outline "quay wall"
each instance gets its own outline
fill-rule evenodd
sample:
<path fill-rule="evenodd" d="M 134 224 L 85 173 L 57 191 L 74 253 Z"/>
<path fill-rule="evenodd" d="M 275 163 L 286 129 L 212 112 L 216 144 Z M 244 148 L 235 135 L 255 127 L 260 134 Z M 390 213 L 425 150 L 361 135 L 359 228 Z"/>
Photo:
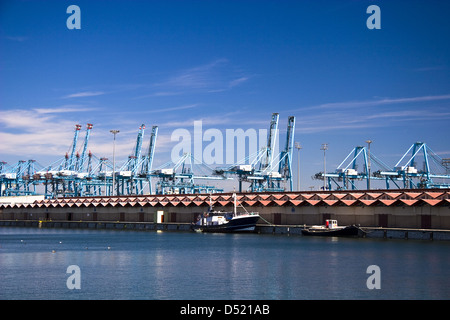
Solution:
<path fill-rule="evenodd" d="M 450 230 L 450 190 L 419 190 L 388 191 L 302 192 L 237 194 L 238 202 L 249 212 L 258 212 L 262 218 L 258 224 L 289 225 L 294 226 L 323 224 L 326 219 L 337 219 L 340 226 L 354 224 L 366 227 L 433 229 Z M 33 221 L 72 221 L 95 222 L 100 221 L 150 223 L 191 223 L 201 214 L 208 211 L 209 203 L 213 204 L 215 210 L 232 211 L 234 204 L 232 194 L 224 193 L 211 196 L 205 195 L 164 195 L 66 198 L 46 200 L 38 200 L 31 204 L 27 203 L 0 204 L 0 221 L 14 220 Z"/>
<path fill-rule="evenodd" d="M 174 231 L 187 232 L 191 231 L 191 223 L 160 223 L 138 222 L 90 221 L 46 221 L 24 220 L 0 220 L 0 227 L 26 227 L 49 228 L 82 229 L 93 229 L 143 231 Z M 392 239 L 442 241 L 450 241 L 450 230 L 426 229 L 390 228 L 383 228 L 379 227 L 375 228 L 366 227 L 362 228 L 366 233 L 361 236 L 364 238 Z M 260 225 L 256 226 L 255 232 L 259 234 L 266 234 L 292 236 L 302 236 L 301 231 L 305 226 L 279 225 Z"/>

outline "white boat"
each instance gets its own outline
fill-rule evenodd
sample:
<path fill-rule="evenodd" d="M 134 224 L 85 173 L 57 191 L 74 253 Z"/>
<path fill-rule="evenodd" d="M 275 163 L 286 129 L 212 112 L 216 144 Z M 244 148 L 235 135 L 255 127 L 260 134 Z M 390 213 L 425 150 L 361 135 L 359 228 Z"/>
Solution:
<path fill-rule="evenodd" d="M 318 226 L 316 225 L 312 226 L 309 228 L 305 228 L 302 230 L 302 234 L 308 236 L 357 236 L 365 232 L 357 226 L 353 225 L 347 226 L 338 226 L 337 220 L 333 220 L 329 219 L 330 220 L 326 220 L 326 224 Z"/>
<path fill-rule="evenodd" d="M 192 230 L 199 232 L 252 232 L 255 230 L 256 224 L 260 217 L 258 213 L 254 212 L 248 212 L 245 208 L 241 206 L 245 212 L 237 212 L 236 193 L 233 194 L 234 202 L 234 209 L 232 212 L 214 211 L 211 204 L 208 212 L 207 212 L 199 216 L 196 222 L 192 226 Z"/>

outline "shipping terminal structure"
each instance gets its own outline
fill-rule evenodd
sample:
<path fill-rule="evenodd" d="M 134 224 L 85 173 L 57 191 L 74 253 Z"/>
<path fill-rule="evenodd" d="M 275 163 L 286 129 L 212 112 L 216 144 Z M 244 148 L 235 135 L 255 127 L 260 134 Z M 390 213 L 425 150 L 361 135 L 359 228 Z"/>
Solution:
<path fill-rule="evenodd" d="M 266 145 L 256 152 L 230 166 L 213 168 L 209 165 L 200 162 L 189 153 L 184 154 L 177 163 L 168 162 L 153 169 L 158 133 L 158 126 L 152 126 L 149 137 L 145 143 L 146 124 L 139 125 L 136 140 L 126 161 L 117 165 L 105 156 L 98 156 L 89 150 L 88 145 L 94 125 L 87 123 L 83 141 L 79 147 L 79 136 L 83 126 L 75 124 L 73 139 L 67 153 L 58 160 L 48 165 L 41 165 L 35 159 L 21 160 L 12 165 L 0 160 L 0 197 L 42 195 L 47 199 L 73 197 L 118 196 L 127 196 L 153 194 L 208 194 L 224 192 L 219 183 L 229 180 L 238 180 L 238 192 L 273 192 L 294 191 L 293 162 L 294 136 L 296 121 L 295 116 L 289 116 L 287 121 L 286 136 L 281 152 L 276 153 L 275 144 L 277 140 L 279 117 L 278 112 L 271 115 Z M 450 189 L 450 159 L 442 159 L 425 142 L 414 142 L 394 166 L 389 166 L 377 157 L 366 146 L 356 146 L 333 172 L 319 172 L 312 178 L 324 181 L 324 191 L 355 190 L 370 189 L 370 183 L 376 181 L 382 182 L 386 189 Z M 357 187 L 362 183 L 363 188 Z"/>

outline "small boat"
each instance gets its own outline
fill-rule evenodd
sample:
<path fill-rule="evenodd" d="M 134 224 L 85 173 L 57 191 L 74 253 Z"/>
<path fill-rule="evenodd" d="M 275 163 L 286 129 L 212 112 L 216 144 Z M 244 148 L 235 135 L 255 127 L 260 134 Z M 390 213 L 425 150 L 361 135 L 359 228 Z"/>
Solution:
<path fill-rule="evenodd" d="M 309 228 L 302 229 L 302 234 L 308 236 L 355 236 L 353 237 L 359 236 L 365 233 L 362 229 L 357 226 L 353 225 L 347 226 L 338 226 L 337 220 L 326 220 L 326 225 L 317 226 L 313 226 Z"/>
<path fill-rule="evenodd" d="M 231 212 L 215 211 L 210 203 L 209 211 L 198 216 L 196 223 L 193 223 L 191 227 L 193 231 L 200 232 L 254 232 L 256 224 L 260 217 L 258 213 L 252 212 L 249 213 L 243 206 L 245 212 L 237 213 L 236 194 L 233 194 L 234 200 L 234 210 Z"/>

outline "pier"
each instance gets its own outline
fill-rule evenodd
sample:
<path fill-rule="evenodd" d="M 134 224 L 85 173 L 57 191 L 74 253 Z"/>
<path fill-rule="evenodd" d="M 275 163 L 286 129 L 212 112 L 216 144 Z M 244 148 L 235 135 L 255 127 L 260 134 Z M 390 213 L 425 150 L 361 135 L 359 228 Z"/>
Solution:
<path fill-rule="evenodd" d="M 47 228 L 83 229 L 102 230 L 119 230 L 142 231 L 168 231 L 191 232 L 191 223 L 159 223 L 104 221 L 100 221 L 94 222 L 90 221 L 41 221 L 19 220 L 5 220 L 0 222 L 0 227 L 24 227 Z M 450 230 L 426 229 L 396 228 L 370 227 L 361 227 L 366 233 L 362 238 L 394 239 L 429 240 L 439 240 L 450 241 Z M 255 234 L 265 234 L 291 236 L 302 236 L 301 230 L 308 226 L 288 225 L 267 225 L 257 224 Z"/>
<path fill-rule="evenodd" d="M 323 224 L 328 219 L 338 220 L 339 225 L 360 225 L 366 227 L 401 228 L 410 229 L 435 229 L 450 230 L 450 189 L 404 189 L 395 191 L 389 190 L 344 191 L 278 192 L 264 192 L 238 193 L 236 197 L 240 212 L 244 210 L 256 212 L 262 217 L 260 224 L 267 222 L 274 225 L 312 225 Z M 233 211 L 233 193 L 209 194 L 188 194 L 94 197 L 80 197 L 30 200 L 19 197 L 6 197 L 0 199 L 0 220 L 69 221 L 83 221 L 87 222 L 106 221 L 155 223 L 190 223 L 212 206 L 219 211 Z"/>
<path fill-rule="evenodd" d="M 238 193 L 236 197 L 239 211 L 258 212 L 261 218 L 257 226 L 257 232 L 261 234 L 273 234 L 294 235 L 301 234 L 301 228 L 312 225 L 322 225 L 328 219 L 336 219 L 339 225 L 359 225 L 367 232 L 366 236 L 375 238 L 445 240 L 450 240 L 450 189 L 406 189 L 395 190 L 283 192 L 270 192 Z M 232 211 L 234 202 L 232 192 L 210 195 L 192 194 L 98 197 L 81 197 L 50 199 L 35 199 L 15 197 L 7 197 L 8 202 L 0 201 L 0 226 L 24 226 L 50 228 L 75 228 L 98 229 L 188 231 L 192 222 L 211 206 L 220 211 Z"/>

